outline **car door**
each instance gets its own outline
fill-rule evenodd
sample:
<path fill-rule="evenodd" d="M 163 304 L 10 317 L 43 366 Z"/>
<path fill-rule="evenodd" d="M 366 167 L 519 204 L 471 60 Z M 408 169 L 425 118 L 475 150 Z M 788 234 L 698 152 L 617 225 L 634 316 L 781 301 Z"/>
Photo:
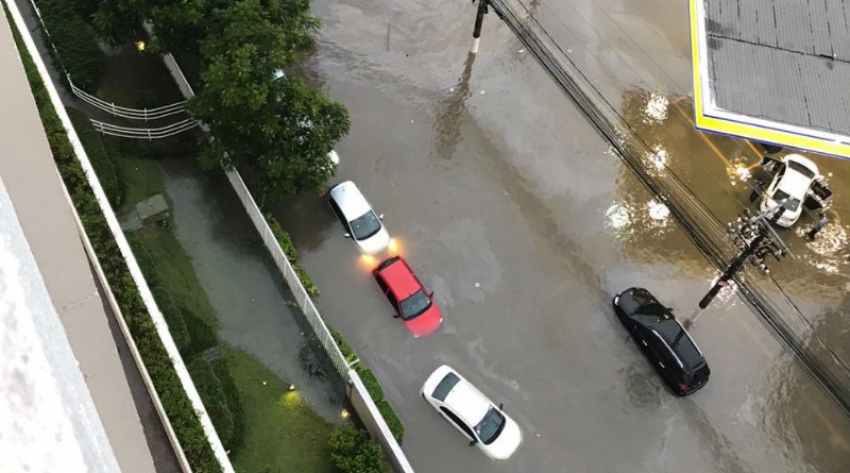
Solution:
<path fill-rule="evenodd" d="M 449 409 L 443 406 L 440 406 L 440 409 L 443 415 L 459 430 L 467 437 L 471 440 L 478 442 L 474 434 L 471 428 Z"/>
<path fill-rule="evenodd" d="M 349 225 L 335 199 L 332 196 L 329 200 L 330 205 L 334 213 L 346 232 L 350 233 L 350 229 Z"/>
<path fill-rule="evenodd" d="M 399 302 L 393 293 L 392 290 L 386 290 L 385 294 L 388 300 L 393 308 L 400 317 L 401 314 L 399 304 Z"/>

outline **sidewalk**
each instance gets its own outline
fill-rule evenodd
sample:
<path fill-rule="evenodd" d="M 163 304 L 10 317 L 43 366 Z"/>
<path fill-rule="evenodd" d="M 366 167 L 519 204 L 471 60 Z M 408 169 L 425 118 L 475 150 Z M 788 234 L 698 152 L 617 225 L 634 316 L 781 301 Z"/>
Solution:
<path fill-rule="evenodd" d="M 602 131 L 630 153 L 634 171 L 644 175 L 644 183 L 672 198 L 667 204 L 683 224 L 691 226 L 697 242 L 718 267 L 728 262 L 734 252 L 723 227 L 748 205 L 753 164 L 760 161 L 761 148 L 747 141 L 696 132 L 692 122 L 693 105 L 689 98 L 691 69 L 687 3 L 666 0 L 654 0 L 648 5 L 621 5 L 605 0 L 587 3 L 576 0 L 553 0 L 545 3 L 514 0 L 494 0 L 495 8 L 508 11 L 506 20 L 525 33 L 527 46 L 536 44 L 546 57 L 543 65 L 560 81 Z M 850 282 L 850 267 L 847 260 L 850 225 L 848 199 L 842 193 L 850 189 L 850 166 L 838 159 L 807 155 L 817 163 L 830 188 L 836 192 L 829 214 L 830 224 L 811 245 L 802 238 L 813 223 L 812 214 L 804 214 L 793 230 L 779 231 L 797 258 L 772 263 L 769 278 L 755 271 L 746 271 L 742 278 L 749 286 L 745 298 L 781 338 L 785 338 L 801 356 L 808 356 L 834 377 L 850 398 L 850 348 L 845 341 L 850 333 L 847 287 Z"/>
<path fill-rule="evenodd" d="M 6 18 L 0 19 L 0 60 L 5 66 L 0 77 L 3 93 L 0 99 L 0 139 L 5 151 L 0 163 L 0 171 L 52 301 L 64 326 L 70 343 L 121 469 L 125 473 L 137 472 L 142 473 L 180 471 L 168 446 L 157 420 L 151 422 L 149 402 L 133 363 L 123 363 L 116 343 L 120 343 L 120 334 L 110 330 L 111 322 L 102 294 L 96 284 L 65 192 L 57 172 Z M 140 410 L 145 418 L 144 424 L 140 418 Z"/>

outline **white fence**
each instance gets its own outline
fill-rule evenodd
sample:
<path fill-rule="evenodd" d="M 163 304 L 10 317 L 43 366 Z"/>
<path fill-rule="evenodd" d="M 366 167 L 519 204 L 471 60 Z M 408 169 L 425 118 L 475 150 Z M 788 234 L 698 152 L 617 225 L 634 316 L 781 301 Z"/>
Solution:
<path fill-rule="evenodd" d="M 67 133 L 75 154 L 90 186 L 112 234 L 155 326 L 162 343 L 172 362 L 176 373 L 199 420 L 209 443 L 224 473 L 234 473 L 233 467 L 187 370 L 162 314 L 159 310 L 115 215 L 61 100 L 55 85 L 51 81 L 47 68 L 37 49 L 31 34 L 19 10 L 15 1 L 6 0 L 5 2 L 20 33 L 28 51 L 48 92 L 52 104 Z M 178 455 L 185 456 L 179 443 L 171 443 Z M 166 417 L 164 424 L 167 431 L 174 431 Z M 153 399 L 159 399 L 155 390 L 148 390 Z M 146 387 L 153 387 L 146 382 Z"/>
<path fill-rule="evenodd" d="M 348 382 L 347 393 L 356 412 L 365 425 L 370 435 L 378 441 L 394 468 L 401 473 L 414 473 L 413 469 L 357 373 L 351 368 L 341 352 L 325 322 L 304 288 L 270 228 L 262 212 L 238 172 L 234 170 L 226 172 L 228 179 L 264 243 L 294 296 L 305 317 L 340 375 Z M 194 96 L 193 90 L 176 61 L 170 53 L 162 56 L 165 63 L 187 100 Z M 152 34 L 151 25 L 145 24 L 147 31 Z M 208 129 L 202 124 L 201 128 L 207 133 Z"/>
<path fill-rule="evenodd" d="M 147 121 L 159 119 L 175 115 L 186 112 L 185 104 L 186 100 L 172 104 L 149 109 L 138 109 L 119 106 L 113 103 L 105 101 L 80 89 L 74 85 L 70 77 L 66 76 L 72 92 L 76 96 L 83 101 L 94 107 L 118 117 Z"/>
<path fill-rule="evenodd" d="M 197 127 L 199 123 L 191 119 L 186 119 L 163 127 L 155 128 L 141 128 L 125 127 L 111 124 L 92 119 L 90 120 L 96 130 L 103 134 L 127 138 L 142 139 L 146 139 L 150 140 L 170 137 Z"/>
<path fill-rule="evenodd" d="M 343 379 L 348 379 L 349 365 L 332 336 L 329 330 L 287 258 L 263 215 L 238 172 L 229 170 L 226 175 L 251 220 L 258 232 L 265 246 L 269 251 L 273 260 L 283 276 L 307 320 L 330 359 Z"/>

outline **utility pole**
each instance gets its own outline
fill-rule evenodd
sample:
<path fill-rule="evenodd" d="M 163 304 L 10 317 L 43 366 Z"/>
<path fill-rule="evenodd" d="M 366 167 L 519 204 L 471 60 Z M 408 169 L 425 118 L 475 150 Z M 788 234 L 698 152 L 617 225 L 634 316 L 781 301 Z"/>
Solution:
<path fill-rule="evenodd" d="M 746 208 L 735 223 L 729 223 L 726 228 L 739 248 L 737 255 L 722 274 L 716 283 L 699 302 L 699 309 L 705 309 L 720 291 L 724 287 L 728 286 L 730 282 L 743 267 L 747 260 L 768 275 L 769 271 L 764 257 L 771 255 L 778 261 L 787 254 L 791 254 L 789 249 L 771 226 L 771 222 L 777 220 L 785 208 L 785 200 L 775 208 L 752 217 Z"/>
<path fill-rule="evenodd" d="M 477 54 L 479 46 L 481 30 L 483 22 L 484 15 L 488 13 L 488 6 L 491 0 L 478 0 L 478 5 L 475 23 L 474 25 L 472 46 L 470 50 L 470 54 Z M 476 0 L 472 0 L 473 5 Z"/>

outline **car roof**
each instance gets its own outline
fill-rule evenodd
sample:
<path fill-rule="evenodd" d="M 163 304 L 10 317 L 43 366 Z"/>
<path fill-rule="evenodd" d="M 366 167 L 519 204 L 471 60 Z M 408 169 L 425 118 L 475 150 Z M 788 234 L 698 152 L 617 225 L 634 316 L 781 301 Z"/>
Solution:
<path fill-rule="evenodd" d="M 379 271 L 382 277 L 388 286 L 397 297 L 401 300 L 414 293 L 422 288 L 412 271 L 404 259 L 399 255 L 396 261 Z"/>
<path fill-rule="evenodd" d="M 789 154 L 784 157 L 783 161 L 787 162 L 792 161 L 797 163 L 807 168 L 812 171 L 815 175 L 819 175 L 819 170 L 817 166 L 813 161 L 798 154 Z"/>
<path fill-rule="evenodd" d="M 492 405 L 493 404 L 476 389 L 465 379 L 459 376 L 461 380 L 450 391 L 443 402 L 453 410 L 458 415 L 466 421 L 470 426 L 474 426 L 482 420 Z"/>
<path fill-rule="evenodd" d="M 674 351 L 686 370 L 690 370 L 699 366 L 705 361 L 702 353 L 684 328 L 676 320 L 667 320 L 653 324 L 652 329 L 659 334 L 669 347 Z M 684 333 L 681 337 L 677 337 L 680 333 Z"/>
<path fill-rule="evenodd" d="M 786 165 L 786 169 L 777 188 L 782 190 L 798 200 L 802 200 L 808 191 L 812 181 L 812 179 L 787 165 L 788 163 L 792 162 L 808 169 L 816 176 L 820 173 L 815 163 L 805 157 L 795 154 L 784 156 L 783 161 Z"/>
<path fill-rule="evenodd" d="M 350 221 L 355 219 L 363 215 L 372 210 L 370 205 L 353 181 L 345 181 L 331 188 L 329 192 L 330 196 L 337 204 L 346 219 Z"/>

